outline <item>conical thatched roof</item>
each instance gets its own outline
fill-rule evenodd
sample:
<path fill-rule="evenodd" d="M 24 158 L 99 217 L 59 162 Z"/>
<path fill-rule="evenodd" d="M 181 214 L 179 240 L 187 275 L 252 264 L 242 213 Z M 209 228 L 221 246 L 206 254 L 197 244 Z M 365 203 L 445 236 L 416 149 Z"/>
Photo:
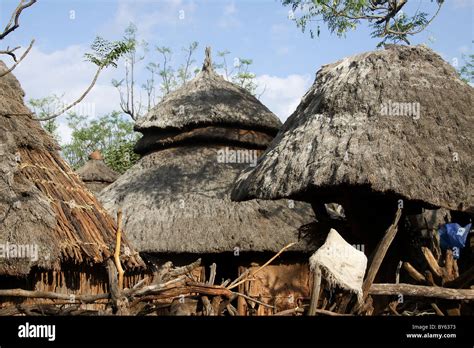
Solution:
<path fill-rule="evenodd" d="M 106 187 L 112 183 L 118 178 L 119 174 L 110 168 L 105 164 L 102 156 L 99 151 L 95 151 L 89 156 L 89 160 L 83 166 L 76 170 L 76 172 L 88 188 L 94 193 L 98 193 Z"/>
<path fill-rule="evenodd" d="M 314 216 L 308 205 L 283 200 L 275 202 L 253 201 L 241 203 L 230 202 L 230 191 L 236 177 L 250 163 L 235 163 L 238 154 L 256 157 L 272 140 L 266 130 L 278 128 L 279 120 L 246 91 L 225 81 L 211 70 L 209 52 L 203 70 L 196 78 L 172 94 L 146 116 L 145 120 L 153 120 L 157 127 L 143 131 L 144 136 L 137 147 L 144 156 L 114 183 L 101 192 L 99 198 L 111 213 L 123 208 L 125 226 L 130 238 L 140 251 L 167 253 L 209 253 L 232 252 L 238 248 L 241 252 L 256 251 L 277 251 L 290 242 L 299 241 L 299 227 L 312 221 Z M 191 112 L 184 118 L 173 111 L 173 106 L 180 105 Z M 314 250 L 308 241 L 303 240 L 293 250 Z M 184 127 L 181 131 L 168 129 L 167 126 Z M 227 153 L 229 158 L 218 160 Z"/>
<path fill-rule="evenodd" d="M 15 275 L 27 275 L 33 266 L 38 266 L 47 269 L 59 269 L 61 261 L 69 261 L 75 263 L 99 263 L 104 261 L 114 249 L 116 227 L 114 221 L 104 210 L 90 192 L 86 190 L 79 178 L 59 156 L 57 145 L 41 127 L 39 122 L 33 120 L 30 112 L 23 102 L 24 93 L 19 83 L 11 73 L 0 78 L 0 241 L 3 253 L 0 262 L 0 274 Z M 144 265 L 125 239 L 123 263 L 128 267 Z M 18 258 L 18 249 L 28 246 L 30 251 L 37 250 L 38 260 L 30 253 L 27 258 Z M 0 61 L 0 71 L 4 71 L 7 67 Z"/>
<path fill-rule="evenodd" d="M 348 192 L 355 186 L 364 186 L 382 193 L 393 193 L 403 198 L 461 211 L 473 211 L 474 204 L 472 180 L 473 167 L 474 101 L 474 89 L 459 79 L 455 70 L 430 49 L 421 46 L 413 47 L 392 45 L 383 50 L 356 55 L 323 67 L 317 74 L 315 82 L 254 169 L 243 172 L 233 192 L 234 199 L 297 197 L 307 200 L 318 199 L 336 194 L 339 188 Z"/>
<path fill-rule="evenodd" d="M 208 125 L 221 126 L 237 126 L 244 129 L 263 130 L 274 136 L 277 132 L 281 125 L 279 119 L 253 96 L 244 89 L 227 81 L 213 70 L 210 58 L 210 50 L 206 50 L 207 57 L 202 70 L 195 78 L 184 86 L 166 96 L 157 106 L 142 119 L 137 122 L 135 128 L 142 133 L 151 128 L 166 129 L 183 129 L 201 127 Z"/>

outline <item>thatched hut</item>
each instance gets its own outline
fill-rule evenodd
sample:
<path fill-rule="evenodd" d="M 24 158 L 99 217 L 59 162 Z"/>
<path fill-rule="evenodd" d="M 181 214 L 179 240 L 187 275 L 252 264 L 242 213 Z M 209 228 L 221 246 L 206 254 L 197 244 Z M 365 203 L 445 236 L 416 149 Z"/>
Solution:
<path fill-rule="evenodd" d="M 385 49 L 356 55 L 322 67 L 318 72 L 314 83 L 255 167 L 246 169 L 237 181 L 231 197 L 237 200 L 290 198 L 311 202 L 317 212 L 322 212 L 320 202 L 334 202 L 342 204 L 352 226 L 352 232 L 344 237 L 352 243 L 363 243 L 370 252 L 392 220 L 399 200 L 403 200 L 404 208 L 415 211 L 421 207 L 444 207 L 455 211 L 474 212 L 474 201 L 472 181 L 474 158 L 472 111 L 474 107 L 474 89 L 461 80 L 453 68 L 430 49 L 422 46 L 413 47 L 389 45 Z"/>
<path fill-rule="evenodd" d="M 101 191 L 106 187 L 112 183 L 118 178 L 119 174 L 106 165 L 103 158 L 102 154 L 96 150 L 89 155 L 89 159 L 83 166 L 76 170 L 76 172 L 89 190 L 97 195 Z"/>
<path fill-rule="evenodd" d="M 309 206 L 286 200 L 271 202 L 254 200 L 243 203 L 230 202 L 230 192 L 235 179 L 242 170 L 255 162 L 259 153 L 263 151 L 280 128 L 279 119 L 247 91 L 225 80 L 213 70 L 210 57 L 210 50 L 206 50 L 207 55 L 202 70 L 194 79 L 166 97 L 142 119 L 134 127 L 143 134 L 135 149 L 142 157 L 136 164 L 100 194 L 99 199 L 112 214 L 120 208 L 124 213 L 124 225 L 131 240 L 141 253 L 149 258 L 153 255 L 164 260 L 170 259 L 176 263 L 185 262 L 198 256 L 203 258 L 204 264 L 217 263 L 217 279 L 237 277 L 238 268 L 250 267 L 252 262 L 261 263 L 292 241 L 298 243 L 281 259 L 282 265 L 265 274 L 261 273 L 269 283 L 272 276 L 274 283 L 261 285 L 264 301 L 274 300 L 270 294 L 294 293 L 295 300 L 300 295 L 309 295 L 307 273 L 300 275 L 308 266 L 298 264 L 308 252 L 314 251 L 313 241 L 304 238 L 299 231 L 300 227 L 312 221 L 314 217 Z"/>
<path fill-rule="evenodd" d="M 31 113 L 23 102 L 24 93 L 15 77 L 10 73 L 0 78 L 0 253 L 0 278 L 1 288 L 22 288 L 28 290 L 39 290 L 73 294 L 78 293 L 96 294 L 106 292 L 108 283 L 104 264 L 114 251 L 116 234 L 116 224 L 90 192 L 85 187 L 78 177 L 60 157 L 57 144 L 42 128 L 38 121 L 34 120 Z M 144 263 L 124 237 L 122 255 L 122 263 L 127 270 L 143 267 Z M 5 65 L 0 61 L 0 71 L 5 71 Z"/>

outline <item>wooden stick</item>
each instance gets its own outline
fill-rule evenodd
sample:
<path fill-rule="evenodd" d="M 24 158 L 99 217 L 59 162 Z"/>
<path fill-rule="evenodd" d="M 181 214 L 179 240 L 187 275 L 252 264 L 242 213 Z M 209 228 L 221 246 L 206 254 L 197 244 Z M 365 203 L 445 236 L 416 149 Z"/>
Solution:
<path fill-rule="evenodd" d="M 118 284 L 119 290 L 123 290 L 123 279 L 124 271 L 121 264 L 120 259 L 120 247 L 121 243 L 122 227 L 122 211 L 119 209 L 117 213 L 117 225 L 116 246 L 114 256 L 115 264 L 117 268 L 118 274 Z"/>
<path fill-rule="evenodd" d="M 313 317 L 316 313 L 316 311 L 318 303 L 321 284 L 321 270 L 319 266 L 317 265 L 313 272 L 313 286 L 312 293 L 309 310 L 308 311 L 308 315 Z"/>
<path fill-rule="evenodd" d="M 90 303 L 94 302 L 98 300 L 110 298 L 108 293 L 102 294 L 92 295 L 70 294 L 62 294 L 53 292 L 37 291 L 32 291 L 20 289 L 0 289 L 0 296 L 22 297 L 27 298 L 44 298 L 48 299 L 69 300 L 73 298 L 78 301 L 86 303 Z"/>
<path fill-rule="evenodd" d="M 215 263 L 213 263 L 210 267 L 210 274 L 209 279 L 207 283 L 209 285 L 214 285 L 216 273 L 216 269 L 217 267 Z"/>
<path fill-rule="evenodd" d="M 407 272 L 410 276 L 412 278 L 416 281 L 423 284 L 427 282 L 425 277 L 419 272 L 408 262 L 404 262 L 403 265 L 404 270 L 407 271 Z"/>
<path fill-rule="evenodd" d="M 352 314 L 338 313 L 332 311 L 320 309 L 316 309 L 316 313 L 330 316 L 352 316 Z"/>
<path fill-rule="evenodd" d="M 167 281 L 173 278 L 179 277 L 179 276 L 191 273 L 194 269 L 198 268 L 201 264 L 201 258 L 200 258 L 188 265 L 176 268 L 169 271 L 165 274 L 163 276 L 163 281 Z"/>
<path fill-rule="evenodd" d="M 265 303 L 255 299 L 251 297 L 241 293 L 237 292 L 233 292 L 233 294 L 235 294 L 244 298 L 251 301 L 261 305 L 275 310 L 276 308 L 276 307 Z"/>
<path fill-rule="evenodd" d="M 429 248 L 425 247 L 421 248 L 426 261 L 427 261 L 428 265 L 431 270 L 437 277 L 442 278 L 443 273 L 437 261 Z"/>
<path fill-rule="evenodd" d="M 203 304 L 203 314 L 206 316 L 214 316 L 215 314 L 213 308 L 210 301 L 207 296 L 203 296 L 202 295 L 201 300 Z"/>
<path fill-rule="evenodd" d="M 444 314 L 437 305 L 436 303 L 431 303 L 431 306 L 435 311 L 438 316 L 444 316 Z"/>
<path fill-rule="evenodd" d="M 451 300 L 474 300 L 474 290 L 462 289 L 453 289 L 440 287 L 406 284 L 400 283 L 402 284 L 373 284 L 369 290 L 369 294 L 374 295 L 396 295 L 403 294 L 401 295 L 420 297 L 437 298 Z"/>
<path fill-rule="evenodd" d="M 230 316 L 234 316 L 238 315 L 237 309 L 231 304 L 230 303 L 226 305 L 226 308 Z"/>
<path fill-rule="evenodd" d="M 371 287 L 386 254 L 392 242 L 395 237 L 398 230 L 398 223 L 401 217 L 402 209 L 399 207 L 397 210 L 395 218 L 391 226 L 390 225 L 382 239 L 379 243 L 377 247 L 371 264 L 363 284 L 363 302 L 367 297 L 368 291 Z"/>
<path fill-rule="evenodd" d="M 289 248 L 298 243 L 294 242 L 287 245 L 283 248 L 274 256 L 269 260 L 262 266 L 255 271 L 250 273 L 249 276 L 252 277 L 254 276 L 263 269 L 276 259 L 279 255 Z M 242 279 L 242 280 L 226 288 L 230 290 L 238 286 L 248 280 L 249 279 Z"/>
<path fill-rule="evenodd" d="M 299 313 L 304 313 L 304 309 L 299 307 L 294 308 L 290 309 L 289 309 L 278 312 L 273 315 L 275 316 L 287 316 Z"/>
<path fill-rule="evenodd" d="M 474 265 L 467 270 L 457 278 L 444 284 L 445 287 L 454 288 L 463 288 L 468 287 L 470 283 L 474 280 Z"/>
<path fill-rule="evenodd" d="M 169 289 L 171 285 L 177 286 L 176 283 L 181 282 L 185 280 L 185 276 L 183 275 L 177 278 L 176 278 L 164 283 L 156 284 L 149 285 L 138 289 L 126 290 L 125 291 L 126 296 L 130 297 L 131 296 L 142 296 L 161 292 L 162 291 Z"/>
<path fill-rule="evenodd" d="M 448 249 L 446 252 L 444 270 L 445 270 L 443 279 L 443 283 L 447 282 L 448 281 L 452 281 L 456 276 L 453 274 L 455 273 L 454 268 L 454 258 L 452 250 Z"/>

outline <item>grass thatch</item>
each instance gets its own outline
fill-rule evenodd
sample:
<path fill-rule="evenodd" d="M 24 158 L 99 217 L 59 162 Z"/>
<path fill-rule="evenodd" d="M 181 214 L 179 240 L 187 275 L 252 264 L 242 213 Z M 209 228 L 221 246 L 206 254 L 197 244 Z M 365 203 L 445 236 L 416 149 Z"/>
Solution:
<path fill-rule="evenodd" d="M 210 125 L 215 126 L 233 126 L 246 129 L 262 130 L 274 136 L 282 124 L 270 110 L 244 89 L 227 81 L 221 76 L 214 72 L 210 58 L 210 49 L 206 50 L 207 57 L 202 70 L 197 77 L 180 88 L 168 95 L 142 119 L 137 121 L 135 129 L 141 132 L 149 128 L 168 129 L 177 129 L 201 127 Z"/>
<path fill-rule="evenodd" d="M 93 264 L 103 262 L 114 249 L 116 228 L 114 220 L 106 213 L 96 199 L 83 185 L 79 178 L 59 156 L 57 143 L 41 128 L 39 122 L 33 120 L 30 112 L 23 103 L 24 92 L 12 73 L 0 78 L 0 244 L 21 245 L 37 245 L 39 260 L 12 258 L 0 258 L 0 274 L 15 275 L 27 275 L 34 265 L 45 269 L 59 269 L 61 262 Z M 140 258 L 125 239 L 123 246 L 123 261 L 128 268 L 143 265 Z M 0 70 L 5 70 L 5 65 L 1 62 Z"/>
<path fill-rule="evenodd" d="M 123 208 L 125 228 L 138 251 L 164 253 L 210 253 L 233 252 L 236 247 L 242 252 L 278 251 L 286 244 L 300 240 L 299 227 L 313 221 L 314 216 L 309 205 L 284 200 L 276 202 L 254 201 L 242 203 L 231 202 L 229 194 L 236 177 L 250 163 L 222 163 L 219 159 L 219 151 L 245 151 L 256 158 L 268 145 L 280 124 L 278 118 L 246 91 L 226 81 L 212 71 L 209 50 L 201 73 L 194 79 L 167 97 L 148 114 L 143 121 L 139 121 L 137 127 L 144 135 L 137 145 L 138 152 L 146 155 L 114 183 L 101 192 L 100 199 L 111 213 Z M 304 240 L 293 249 L 313 251 L 311 241 Z M 180 107 L 186 111 L 181 115 L 175 110 Z"/>
<path fill-rule="evenodd" d="M 101 154 L 97 151 L 94 151 L 89 157 L 89 159 L 83 166 L 76 170 L 76 172 L 88 188 L 94 193 L 98 193 L 106 187 L 112 183 L 118 178 L 119 174 L 110 168 L 105 164 Z"/>
<path fill-rule="evenodd" d="M 353 187 L 367 187 L 374 191 L 394 194 L 402 198 L 461 211 L 474 211 L 474 201 L 472 181 L 474 147 L 473 143 L 474 123 L 472 112 L 474 108 L 474 89 L 459 78 L 455 70 L 430 49 L 421 46 L 413 47 L 390 45 L 386 49 L 353 56 L 323 67 L 317 74 L 315 82 L 254 169 L 248 169 L 241 175 L 233 192 L 233 198 L 240 200 L 255 198 L 272 199 L 291 197 L 312 201 L 334 196 L 345 190 L 350 193 Z M 414 109 L 419 102 L 419 119 L 414 112 L 397 116 L 394 103 L 410 103 Z M 391 112 L 387 115 L 387 105 Z"/>
<path fill-rule="evenodd" d="M 255 200 L 242 203 L 231 202 L 229 194 L 235 179 L 246 164 L 217 163 L 217 152 L 224 147 L 215 145 L 170 148 L 155 152 L 145 156 L 114 183 L 101 192 L 99 198 L 103 204 L 112 214 L 120 207 L 124 211 L 124 225 L 129 237 L 139 252 L 181 253 L 207 253 L 232 252 L 237 246 L 241 252 L 256 251 L 277 251 L 287 244 L 299 240 L 298 227 L 315 219 L 309 205 L 295 202 L 292 209 L 292 203 L 285 200 L 275 202 L 259 201 Z M 302 241 L 294 250 L 312 250 L 309 241 Z"/>

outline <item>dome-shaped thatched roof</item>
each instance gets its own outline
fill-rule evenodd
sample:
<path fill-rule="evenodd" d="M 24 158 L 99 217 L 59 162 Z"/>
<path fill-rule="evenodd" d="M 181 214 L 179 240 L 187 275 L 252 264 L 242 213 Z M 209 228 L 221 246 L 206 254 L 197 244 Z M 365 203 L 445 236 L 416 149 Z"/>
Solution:
<path fill-rule="evenodd" d="M 7 257 L 0 258 L 0 274 L 15 275 L 27 275 L 33 266 L 38 266 L 47 269 L 57 269 L 62 261 L 70 261 L 74 263 L 102 263 L 114 251 L 116 226 L 114 221 L 85 187 L 77 176 L 59 156 L 57 143 L 41 128 L 39 122 L 33 120 L 30 112 L 23 102 L 24 93 L 18 82 L 12 74 L 0 77 L 0 241 L 3 247 L 20 248 L 30 246 L 29 251 L 38 250 L 37 261 L 31 253 L 28 258 Z M 124 264 L 128 267 L 144 265 L 140 258 L 133 250 L 129 243 L 124 240 Z M 0 61 L 0 71 L 5 71 L 5 65 Z"/>
<path fill-rule="evenodd" d="M 103 189 L 112 183 L 118 178 L 119 174 L 110 168 L 105 164 L 102 156 L 99 151 L 94 151 L 89 157 L 89 159 L 83 166 L 76 170 L 76 172 L 85 184 L 91 191 L 95 193 L 99 193 Z"/>
<path fill-rule="evenodd" d="M 252 129 L 265 131 L 274 136 L 282 124 L 270 110 L 244 89 L 226 80 L 221 76 L 214 72 L 210 58 L 210 49 L 206 49 L 206 59 L 202 71 L 191 81 L 168 95 L 142 119 L 138 120 L 135 127 L 138 131 L 143 132 L 150 128 L 167 129 L 186 129 L 205 126 L 211 124 L 215 126 L 238 126 L 245 129 Z"/>
<path fill-rule="evenodd" d="M 474 211 L 474 202 L 472 180 L 474 157 L 473 135 L 474 131 L 474 89 L 459 78 L 455 70 L 430 49 L 421 46 L 413 47 L 390 45 L 386 49 L 353 56 L 323 67 L 317 74 L 316 80 L 294 113 L 287 121 L 255 168 L 246 170 L 239 179 L 233 193 L 234 199 L 298 197 L 307 200 L 329 197 L 338 193 L 338 187 L 349 192 L 352 186 L 365 186 L 380 193 L 392 193 L 406 199 L 462 211 Z"/>
<path fill-rule="evenodd" d="M 209 55 L 204 65 L 204 71 L 173 95 L 179 97 L 184 108 L 191 111 L 186 117 L 184 123 L 181 115 L 170 113 L 156 120 L 157 127 L 145 131 L 139 147 L 145 155 L 130 169 L 99 194 L 101 201 L 111 213 L 123 208 L 125 226 L 129 236 L 139 251 L 166 253 L 210 253 L 231 252 L 238 247 L 242 252 L 255 251 L 277 251 L 287 244 L 300 240 L 298 229 L 315 218 L 309 205 L 282 200 L 277 202 L 253 201 L 241 203 L 230 202 L 230 193 L 234 181 L 242 169 L 246 168 L 270 142 L 272 137 L 264 130 L 279 125 L 278 119 L 247 92 L 227 82 L 210 70 Z M 309 240 L 302 240 L 293 250 L 314 250 Z M 154 110 L 167 110 L 174 97 L 163 100 Z M 165 129 L 168 125 L 184 128 L 180 131 Z M 195 129 L 189 129 L 187 125 L 196 125 Z M 248 107 L 247 101 L 251 101 L 253 107 Z M 159 115 L 152 111 L 149 115 Z"/>

